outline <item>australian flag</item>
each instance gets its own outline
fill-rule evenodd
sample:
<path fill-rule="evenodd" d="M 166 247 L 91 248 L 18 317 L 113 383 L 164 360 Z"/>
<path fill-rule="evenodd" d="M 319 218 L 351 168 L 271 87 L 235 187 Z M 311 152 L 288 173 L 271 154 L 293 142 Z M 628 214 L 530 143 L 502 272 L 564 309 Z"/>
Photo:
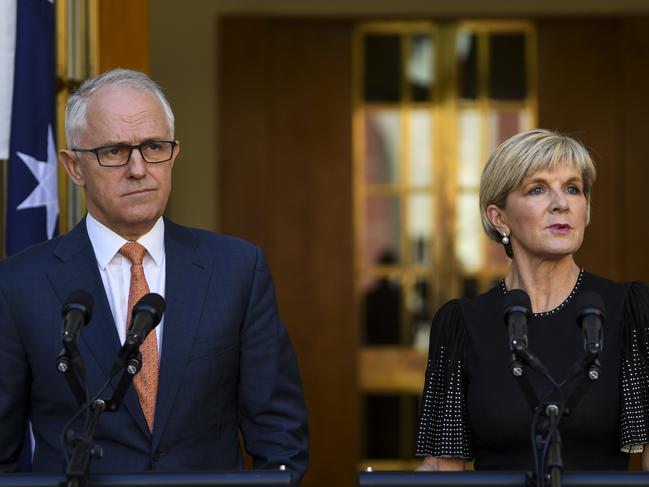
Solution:
<path fill-rule="evenodd" d="M 7 188 L 6 253 L 11 255 L 34 243 L 51 238 L 56 234 L 58 214 L 57 157 L 54 134 L 55 122 L 55 41 L 54 0 L 17 0 L 17 11 L 13 100 L 12 104 Z"/>
<path fill-rule="evenodd" d="M 57 161 L 54 133 L 55 123 L 55 32 L 53 0 L 17 0 L 17 8 L 13 97 L 11 115 L 7 190 L 6 253 L 11 255 L 33 244 L 53 237 L 57 230 L 58 206 Z M 19 464 L 19 471 L 29 471 L 31 467 L 31 435 L 28 430 Z"/>

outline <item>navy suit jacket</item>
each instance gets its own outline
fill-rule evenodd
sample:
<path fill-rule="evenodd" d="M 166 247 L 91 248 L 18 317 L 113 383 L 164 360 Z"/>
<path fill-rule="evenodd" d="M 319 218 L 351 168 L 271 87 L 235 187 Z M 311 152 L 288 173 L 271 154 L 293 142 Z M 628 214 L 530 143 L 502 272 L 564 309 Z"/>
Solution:
<path fill-rule="evenodd" d="M 260 249 L 242 240 L 178 225 L 165 219 L 166 285 L 166 306 L 154 431 L 149 433 L 135 390 L 130 386 L 119 412 L 103 412 L 96 431 L 96 440 L 104 449 L 104 458 L 92 461 L 91 472 L 121 472 L 151 470 L 218 470 L 242 468 L 239 429 L 256 468 L 278 468 L 281 464 L 303 476 L 307 465 L 308 434 L 306 410 L 296 359 L 285 328 L 279 317 L 272 280 Z M 60 445 L 60 433 L 78 407 L 63 375 L 56 370 L 55 360 L 61 348 L 61 306 L 72 290 L 84 289 L 94 297 L 94 312 L 78 343 L 85 366 L 91 396 L 104 384 L 121 346 L 84 221 L 67 234 L 38 245 L 0 263 L 0 469 L 14 471 L 23 441 L 26 421 L 30 419 L 36 440 L 32 470 L 39 472 L 63 472 L 65 460 Z M 116 377 L 101 398 L 110 398 L 120 376 Z M 84 431 L 80 419 L 71 426 L 76 432 Z"/>

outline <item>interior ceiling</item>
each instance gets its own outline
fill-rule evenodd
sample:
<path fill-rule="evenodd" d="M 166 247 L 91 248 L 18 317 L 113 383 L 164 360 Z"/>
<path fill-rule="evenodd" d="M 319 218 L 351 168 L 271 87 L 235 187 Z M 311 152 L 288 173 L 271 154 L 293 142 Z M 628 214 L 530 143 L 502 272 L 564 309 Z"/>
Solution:
<path fill-rule="evenodd" d="M 329 16 L 354 15 L 453 15 L 525 15 L 546 16 L 563 15 L 596 16 L 625 15 L 641 13 L 649 13 L 649 0 L 481 0 L 398 0 L 323 0 L 229 0 L 219 0 L 219 11 L 226 13 L 245 13 L 291 15 L 325 15 Z M 192 0 L 202 2 L 211 0 Z"/>

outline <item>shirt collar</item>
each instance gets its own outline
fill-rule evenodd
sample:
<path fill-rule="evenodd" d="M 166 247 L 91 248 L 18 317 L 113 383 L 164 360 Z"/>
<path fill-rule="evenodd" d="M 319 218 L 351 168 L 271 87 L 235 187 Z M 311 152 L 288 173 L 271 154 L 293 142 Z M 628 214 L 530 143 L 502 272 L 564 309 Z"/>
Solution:
<path fill-rule="evenodd" d="M 94 251 L 98 264 L 103 271 L 120 249 L 128 241 L 101 223 L 88 213 L 86 219 L 86 224 L 88 235 Z M 137 242 L 144 246 L 151 257 L 158 266 L 161 264 L 164 256 L 164 221 L 161 216 L 156 222 L 150 231 L 140 237 Z"/>

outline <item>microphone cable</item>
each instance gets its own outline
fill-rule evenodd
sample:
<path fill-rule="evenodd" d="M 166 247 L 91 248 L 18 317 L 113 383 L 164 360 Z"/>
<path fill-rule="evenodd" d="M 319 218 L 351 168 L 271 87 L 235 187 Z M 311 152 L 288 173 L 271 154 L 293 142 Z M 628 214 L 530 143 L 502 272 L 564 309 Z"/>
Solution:
<path fill-rule="evenodd" d="M 66 441 L 66 436 L 69 429 L 72 425 L 82 414 L 86 413 L 85 423 L 84 428 L 87 427 L 90 417 L 90 409 L 95 401 L 103 394 L 110 384 L 114 376 L 111 375 L 96 394 L 84 404 L 81 407 L 67 422 L 62 429 L 60 436 L 60 445 L 65 458 L 66 465 L 68 465 L 70 461 L 70 457 L 67 450 Z"/>
<path fill-rule="evenodd" d="M 536 483 L 537 487 L 543 487 L 543 481 L 545 474 L 545 460 L 547 452 L 548 441 L 550 437 L 550 433 L 553 433 L 558 427 L 559 422 L 565 408 L 564 404 L 565 398 L 561 389 L 562 385 L 558 383 L 549 373 L 541 375 L 550 382 L 552 387 L 541 399 L 533 415 L 530 432 L 536 479 Z M 559 399 L 559 412 L 555 424 L 556 428 L 549 428 L 548 434 L 543 438 L 544 446 L 539 459 L 539 450 L 537 447 L 537 435 L 536 431 L 541 413 L 546 402 L 554 392 L 557 392 Z"/>

